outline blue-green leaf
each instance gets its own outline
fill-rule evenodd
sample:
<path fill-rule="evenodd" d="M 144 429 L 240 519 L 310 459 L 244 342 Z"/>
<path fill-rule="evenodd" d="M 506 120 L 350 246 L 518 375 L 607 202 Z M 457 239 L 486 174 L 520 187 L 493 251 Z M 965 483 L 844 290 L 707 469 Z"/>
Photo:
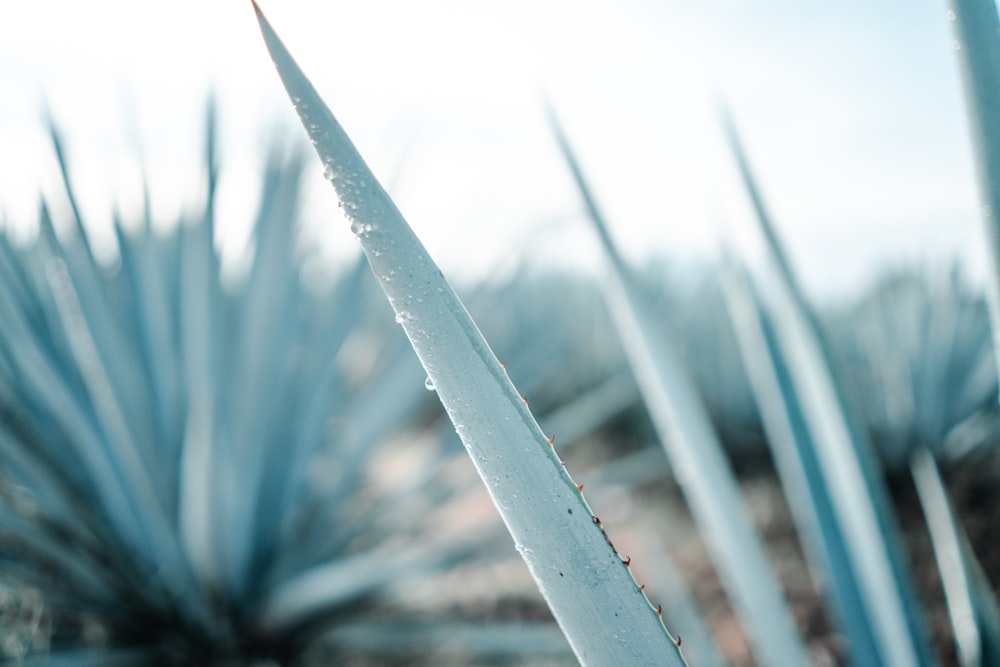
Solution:
<path fill-rule="evenodd" d="M 647 300 L 643 298 L 633 274 L 617 250 L 578 163 L 554 115 L 549 116 L 563 155 L 572 173 L 610 265 L 606 297 L 629 362 L 678 481 L 701 528 L 714 561 L 749 636 L 754 651 L 762 663 L 777 665 L 806 664 L 806 653 L 759 538 L 747 514 L 733 474 L 701 399 L 684 371 L 668 333 L 653 326 Z"/>
<path fill-rule="evenodd" d="M 920 610 L 912 592 L 907 566 L 902 554 L 891 506 L 872 447 L 860 434 L 850 419 L 818 326 L 781 245 L 730 118 L 724 113 L 723 121 L 732 152 L 754 207 L 758 224 L 776 280 L 774 299 L 771 304 L 776 339 L 787 362 L 789 374 L 833 502 L 833 507 L 847 546 L 873 629 L 881 661 L 892 665 L 928 665 L 934 663 Z"/>
<path fill-rule="evenodd" d="M 519 550 L 580 661 L 585 664 L 684 664 L 659 618 L 612 546 L 518 393 L 452 289 L 324 103 L 257 8 L 261 30 L 282 81 L 313 144 L 379 282 L 492 497 Z"/>

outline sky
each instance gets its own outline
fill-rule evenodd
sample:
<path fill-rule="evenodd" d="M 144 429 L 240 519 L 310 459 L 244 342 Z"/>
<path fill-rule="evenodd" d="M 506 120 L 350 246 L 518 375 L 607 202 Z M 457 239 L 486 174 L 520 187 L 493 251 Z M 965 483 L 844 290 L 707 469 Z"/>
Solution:
<path fill-rule="evenodd" d="M 975 277 L 984 267 L 973 166 L 955 53 L 944 1 L 818 2 L 803 0 L 504 0 L 369 0 L 349 3 L 308 0 L 261 0 L 261 7 L 447 275 L 461 281 L 503 275 L 524 265 L 589 270 L 601 266 L 596 244 L 544 116 L 545 99 L 556 109 L 625 255 L 639 264 L 660 256 L 694 262 L 714 258 L 721 240 L 755 253 L 749 210 L 719 130 L 717 110 L 721 100 L 731 109 L 779 230 L 809 291 L 837 295 L 856 290 L 887 266 L 960 264 Z M 219 104 L 222 170 L 219 245 L 234 267 L 245 244 L 266 147 L 277 137 L 305 141 L 267 55 L 247 0 L 177 0 L 159 4 L 127 0 L 37 0 L 4 6 L 0 33 L 0 217 L 15 236 L 29 235 L 40 192 L 59 202 L 59 188 L 42 118 L 47 107 L 64 132 L 73 179 L 97 246 L 112 256 L 111 210 L 118 205 L 128 217 L 140 204 L 140 147 L 151 183 L 154 216 L 164 224 L 199 198 L 204 104 L 212 90 Z M 317 162 L 307 177 L 306 248 L 323 250 L 311 261 L 334 264 L 358 251 Z"/>

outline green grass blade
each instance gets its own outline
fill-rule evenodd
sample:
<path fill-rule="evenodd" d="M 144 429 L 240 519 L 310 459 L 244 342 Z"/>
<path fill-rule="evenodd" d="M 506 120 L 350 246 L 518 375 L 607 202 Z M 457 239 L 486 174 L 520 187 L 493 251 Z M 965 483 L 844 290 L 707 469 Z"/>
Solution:
<path fill-rule="evenodd" d="M 628 569 L 613 548 L 523 401 L 452 289 L 346 135 L 255 5 L 263 36 L 286 89 L 364 249 L 375 274 L 461 438 L 517 546 L 580 662 L 593 665 L 632 664 L 684 665 L 683 659 Z"/>
<path fill-rule="evenodd" d="M 949 16 L 952 20 L 966 98 L 976 162 L 990 276 L 987 283 L 994 343 L 994 348 L 1000 352 L 1000 20 L 994 0 L 950 0 Z M 996 361 L 1000 370 L 1000 354 L 996 354 Z"/>
<path fill-rule="evenodd" d="M 761 543 L 748 516 L 734 476 L 702 402 L 683 369 L 672 342 L 664 332 L 653 325 L 646 300 L 641 295 L 633 274 L 618 252 L 575 157 L 555 117 L 551 115 L 552 125 L 565 159 L 573 175 L 612 269 L 607 282 L 607 300 L 630 364 L 679 483 L 708 544 L 715 563 L 748 634 L 755 653 L 763 665 L 798 665 L 807 663 L 806 653 Z"/>
<path fill-rule="evenodd" d="M 729 144 L 756 212 L 756 218 L 777 277 L 773 310 L 776 337 L 787 360 L 790 373 L 833 500 L 840 527 L 844 534 L 874 628 L 882 661 L 892 665 L 928 665 L 934 662 L 920 612 L 914 597 L 887 493 L 872 447 L 857 431 L 850 420 L 819 328 L 783 250 L 730 118 L 724 112 L 723 121 Z"/>

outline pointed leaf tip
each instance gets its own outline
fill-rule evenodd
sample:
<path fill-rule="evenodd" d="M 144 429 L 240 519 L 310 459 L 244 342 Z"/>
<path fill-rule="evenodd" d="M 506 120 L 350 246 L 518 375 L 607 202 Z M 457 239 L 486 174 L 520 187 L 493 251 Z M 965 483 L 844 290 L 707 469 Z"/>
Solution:
<path fill-rule="evenodd" d="M 622 567 L 602 530 L 595 530 L 587 517 L 590 510 L 490 349 L 475 323 L 330 111 L 259 11 L 261 33 L 290 99 L 325 168 L 326 175 L 351 220 L 352 228 L 403 328 L 460 435 L 509 530 L 577 655 L 587 657 L 588 664 L 684 664 L 659 618 L 649 613 L 649 600 L 638 589 L 631 571 Z M 630 641 L 606 641 L 611 636 L 629 637 Z M 541 495 L 552 500 L 544 503 L 531 502 Z M 389 280 L 391 272 L 408 278 Z M 584 577 L 589 583 L 585 587 L 577 585 Z M 580 512 L 566 512 L 566 507 L 578 508 Z"/>

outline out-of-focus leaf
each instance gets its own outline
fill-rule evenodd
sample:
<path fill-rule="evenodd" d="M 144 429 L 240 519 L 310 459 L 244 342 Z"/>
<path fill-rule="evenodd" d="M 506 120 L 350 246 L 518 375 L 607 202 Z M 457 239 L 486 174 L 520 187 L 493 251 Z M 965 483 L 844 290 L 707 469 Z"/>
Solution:
<path fill-rule="evenodd" d="M 563 155 L 573 175 L 610 264 L 606 298 L 629 362 L 679 483 L 704 534 L 715 563 L 741 619 L 747 629 L 754 651 L 763 663 L 777 665 L 806 664 L 806 653 L 761 543 L 746 512 L 734 476 L 697 392 L 683 369 L 667 333 L 656 329 L 650 319 L 648 305 L 636 285 L 635 277 L 618 252 L 570 146 L 553 114 L 549 118 Z"/>
<path fill-rule="evenodd" d="M 850 638 L 848 650 L 855 665 L 880 665 L 872 628 L 842 532 L 837 521 L 832 499 L 821 471 L 815 448 L 772 326 L 761 311 L 748 277 L 731 260 L 724 263 L 723 280 L 745 367 L 757 398 L 774 461 L 798 531 L 811 560 L 821 567 L 819 587 L 832 600 L 845 636 Z"/>
<path fill-rule="evenodd" d="M 989 583 L 978 564 L 961 527 L 956 520 L 935 460 L 927 449 L 919 449 L 912 458 L 911 469 L 915 487 L 926 518 L 943 585 L 953 629 L 959 662 L 964 667 L 975 667 L 1000 664 L 1000 614 Z"/>
<path fill-rule="evenodd" d="M 995 350 L 1000 350 L 1000 33 L 1000 21 L 995 0 L 950 0 L 949 17 L 952 21 L 955 35 L 955 46 L 961 67 L 976 160 L 987 254 L 990 270 L 987 290 L 990 300 Z M 1000 366 L 1000 354 L 996 354 L 996 362 Z"/>
<path fill-rule="evenodd" d="M 838 522 L 845 539 L 874 631 L 881 661 L 893 665 L 929 665 L 934 663 L 921 612 L 912 591 L 907 566 L 902 554 L 896 525 L 878 464 L 871 445 L 848 418 L 847 408 L 834 375 L 820 330 L 779 240 L 728 114 L 724 114 L 723 121 L 730 147 L 755 210 L 757 222 L 776 278 L 773 301 L 769 304 L 776 338 L 787 363 L 789 374 L 832 499 Z"/>

